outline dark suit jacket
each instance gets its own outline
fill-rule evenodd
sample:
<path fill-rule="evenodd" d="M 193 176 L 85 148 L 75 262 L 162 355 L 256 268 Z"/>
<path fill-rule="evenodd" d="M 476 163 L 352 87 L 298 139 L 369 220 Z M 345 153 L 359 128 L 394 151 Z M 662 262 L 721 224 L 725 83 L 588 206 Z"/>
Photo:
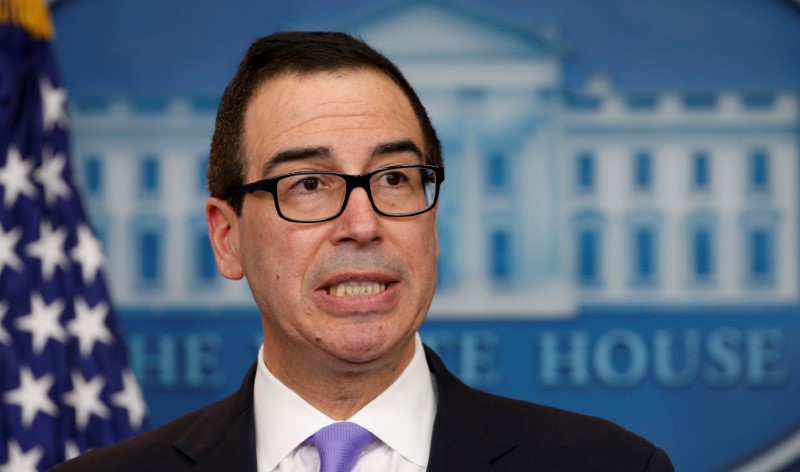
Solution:
<path fill-rule="evenodd" d="M 674 469 L 664 452 L 643 439 L 607 421 L 530 403 L 495 396 L 469 388 L 452 375 L 434 353 L 426 348 L 427 361 L 436 380 L 438 400 L 428 471 L 533 471 L 668 472 Z M 157 429 L 116 445 L 87 453 L 58 467 L 58 472 L 107 470 L 116 472 L 199 471 L 256 471 L 255 434 L 253 399 L 254 365 L 249 371 L 239 391 L 233 395 L 173 421 Z"/>

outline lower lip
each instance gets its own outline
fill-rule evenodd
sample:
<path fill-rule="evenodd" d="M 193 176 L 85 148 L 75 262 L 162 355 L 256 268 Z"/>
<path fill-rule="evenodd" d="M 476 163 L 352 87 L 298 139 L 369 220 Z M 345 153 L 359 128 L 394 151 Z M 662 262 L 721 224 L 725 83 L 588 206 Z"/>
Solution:
<path fill-rule="evenodd" d="M 313 292 L 312 297 L 318 306 L 325 311 L 335 314 L 347 315 L 358 314 L 364 314 L 388 311 L 395 303 L 399 293 L 399 283 L 388 283 L 385 290 L 376 294 L 355 296 L 338 296 L 330 295 L 325 288 Z"/>

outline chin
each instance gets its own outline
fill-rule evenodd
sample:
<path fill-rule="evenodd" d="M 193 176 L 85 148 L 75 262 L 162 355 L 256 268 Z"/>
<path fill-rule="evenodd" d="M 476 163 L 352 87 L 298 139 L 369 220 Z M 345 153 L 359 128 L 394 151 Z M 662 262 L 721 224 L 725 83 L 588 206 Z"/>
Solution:
<path fill-rule="evenodd" d="M 398 355 L 403 351 L 398 348 L 399 341 L 392 341 L 377 333 L 370 334 L 364 333 L 344 333 L 331 340 L 331 352 L 337 357 L 351 363 L 364 364 L 384 359 L 390 362 L 394 352 Z"/>

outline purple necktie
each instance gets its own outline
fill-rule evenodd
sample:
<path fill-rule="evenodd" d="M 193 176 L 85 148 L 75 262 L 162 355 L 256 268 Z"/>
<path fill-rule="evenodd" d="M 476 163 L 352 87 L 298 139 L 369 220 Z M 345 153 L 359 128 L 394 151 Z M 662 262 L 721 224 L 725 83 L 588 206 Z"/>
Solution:
<path fill-rule="evenodd" d="M 347 422 L 337 422 L 320 429 L 305 441 L 306 444 L 311 444 L 317 447 L 320 457 L 320 472 L 350 472 L 361 453 L 372 440 L 374 435 L 355 423 Z"/>

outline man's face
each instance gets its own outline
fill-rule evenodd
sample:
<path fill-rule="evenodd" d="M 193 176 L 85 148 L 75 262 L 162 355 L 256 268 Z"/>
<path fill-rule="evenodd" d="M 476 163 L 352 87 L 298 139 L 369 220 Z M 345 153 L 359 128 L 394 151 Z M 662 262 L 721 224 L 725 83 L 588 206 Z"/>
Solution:
<path fill-rule="evenodd" d="M 436 235 L 436 209 L 417 216 L 398 218 L 381 216 L 374 212 L 364 189 L 354 189 L 343 214 L 334 220 L 313 224 L 287 222 L 278 216 L 271 195 L 261 191 L 246 196 L 240 218 L 230 218 L 230 231 L 224 231 L 229 254 L 222 253 L 221 271 L 229 278 L 246 277 L 263 317 L 266 363 L 274 373 L 291 370 L 300 362 L 356 369 L 373 365 L 397 365 L 411 357 L 413 336 L 426 315 L 435 290 L 438 243 Z M 406 95 L 383 73 L 372 71 L 278 75 L 256 91 L 246 112 L 244 145 L 247 161 L 245 183 L 294 171 L 319 170 L 358 174 L 389 165 L 421 163 L 421 157 L 408 148 L 425 149 L 422 132 Z M 219 210 L 208 210 L 213 242 L 215 215 L 231 213 L 218 201 Z M 366 285 L 371 294 L 337 294 L 352 286 Z"/>

